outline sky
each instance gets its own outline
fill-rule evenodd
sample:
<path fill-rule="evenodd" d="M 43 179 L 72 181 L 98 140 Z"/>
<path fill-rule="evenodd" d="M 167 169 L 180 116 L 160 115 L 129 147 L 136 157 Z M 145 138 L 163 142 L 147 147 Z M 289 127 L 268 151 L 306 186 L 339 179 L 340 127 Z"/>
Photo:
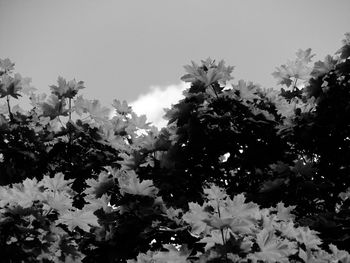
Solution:
<path fill-rule="evenodd" d="M 276 87 L 276 82 L 271 75 L 276 67 L 295 57 L 295 52 L 299 49 L 311 48 L 316 55 L 314 61 L 321 60 L 328 54 L 333 54 L 340 46 L 345 33 L 350 31 L 350 0 L 340 0 L 207 0 L 130 0 L 126 1 L 116 0 L 0 0 L 0 59 L 9 58 L 16 63 L 16 71 L 27 77 L 31 77 L 33 86 L 40 92 L 49 93 L 49 85 L 56 84 L 58 76 L 84 81 L 87 88 L 80 92 L 88 99 L 99 99 L 104 106 L 110 106 L 114 99 L 125 100 L 132 104 L 138 114 L 145 113 L 154 122 L 161 122 L 162 109 L 181 98 L 181 92 L 187 86 L 179 80 L 184 73 L 183 66 L 193 61 L 198 62 L 209 57 L 218 61 L 225 60 L 227 65 L 235 66 L 233 74 L 235 81 L 242 79 L 258 83 L 265 87 Z"/>

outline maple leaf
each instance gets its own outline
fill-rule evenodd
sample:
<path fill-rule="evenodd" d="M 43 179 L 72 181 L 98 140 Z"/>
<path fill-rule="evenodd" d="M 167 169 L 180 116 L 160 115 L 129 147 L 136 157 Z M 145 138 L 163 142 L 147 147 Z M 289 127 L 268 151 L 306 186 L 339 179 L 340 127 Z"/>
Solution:
<path fill-rule="evenodd" d="M 313 230 L 310 230 L 309 227 L 298 227 L 296 230 L 298 234 L 297 233 L 296 239 L 298 242 L 303 244 L 307 247 L 305 248 L 315 249 L 319 249 L 319 245 L 323 244 L 322 243 L 321 239 L 317 236 L 317 232 Z"/>
<path fill-rule="evenodd" d="M 327 55 L 324 60 L 325 61 L 319 61 L 314 63 L 314 67 L 311 73 L 311 75 L 315 78 L 316 78 L 327 73 L 333 69 L 334 69 L 337 61 L 331 56 L 329 55 Z"/>
<path fill-rule="evenodd" d="M 291 214 L 291 211 L 297 207 L 295 206 L 290 206 L 286 207 L 285 208 L 284 203 L 280 202 L 277 205 L 277 215 L 278 219 L 285 221 L 293 220 L 295 217 L 295 216 Z"/>
<path fill-rule="evenodd" d="M 52 93 L 61 98 L 63 97 L 72 99 L 78 92 L 78 90 L 85 88 L 84 86 L 84 82 L 82 81 L 76 82 L 76 80 L 74 79 L 70 81 L 67 82 L 63 77 L 59 76 L 57 82 L 58 82 L 58 86 L 52 85 L 50 87 L 52 91 Z"/>
<path fill-rule="evenodd" d="M 11 203 L 13 199 L 13 198 L 10 191 L 9 192 L 9 187 L 7 186 L 0 186 L 0 207 L 3 207 L 9 203 Z M 1 212 L 0 215 L 2 215 Z"/>
<path fill-rule="evenodd" d="M 233 78 L 230 75 L 234 68 L 230 66 L 225 68 L 225 63 L 222 59 L 217 67 L 215 64 L 215 60 L 209 58 L 201 63 L 204 65 L 200 68 L 195 62 L 191 61 L 192 65 L 188 65 L 184 66 L 184 67 L 188 74 L 185 75 L 180 79 L 186 82 L 191 82 L 200 81 L 207 87 L 216 82 L 220 82 L 223 85 L 229 80 Z"/>
<path fill-rule="evenodd" d="M 142 134 L 139 136 L 135 138 L 133 142 L 135 146 L 149 151 L 150 152 L 156 150 L 157 137 L 151 132 L 147 132 L 147 134 Z"/>
<path fill-rule="evenodd" d="M 18 73 L 16 73 L 14 77 L 20 80 L 18 84 L 19 88 L 20 86 L 20 91 L 24 94 L 30 96 L 34 93 L 33 92 L 37 90 L 37 89 L 31 86 L 30 87 L 31 80 L 32 82 L 31 78 L 27 77 L 23 77 Z"/>
<path fill-rule="evenodd" d="M 88 113 L 93 120 L 98 124 L 101 124 L 108 125 L 108 119 L 110 115 L 111 110 L 110 109 L 106 107 L 102 107 L 99 101 L 97 100 L 88 100 L 83 98 L 83 96 L 79 96 L 74 102 L 74 108 L 73 108 L 77 114 L 81 116 L 84 113 Z"/>
<path fill-rule="evenodd" d="M 224 86 L 225 85 L 227 81 L 232 80 L 233 78 L 231 75 L 231 74 L 235 67 L 231 66 L 226 67 L 225 64 L 225 63 L 222 59 L 217 66 L 217 71 L 220 72 L 221 78 L 219 79 L 219 83 Z"/>
<path fill-rule="evenodd" d="M 121 102 L 118 100 L 114 100 L 112 106 L 116 109 L 117 113 L 121 114 L 122 115 L 126 115 L 132 112 L 132 110 L 130 106 L 128 106 L 127 102 L 125 100 L 122 102 Z"/>
<path fill-rule="evenodd" d="M 90 115 L 96 122 L 100 122 L 104 123 L 109 117 L 110 113 L 110 109 L 106 107 L 102 107 L 99 101 L 98 100 L 94 100 L 91 102 L 90 100 L 86 105 L 86 110 Z"/>
<path fill-rule="evenodd" d="M 21 89 L 21 77 L 19 74 L 15 74 L 14 78 L 8 75 L 3 76 L 2 79 L 2 83 L 0 83 L 0 98 L 2 98 L 6 96 L 11 96 L 14 98 L 18 99 L 19 96 L 22 96 L 18 93 Z"/>
<path fill-rule="evenodd" d="M 216 208 L 216 207 L 220 201 L 224 200 L 227 196 L 227 195 L 224 190 L 224 189 L 217 186 L 213 184 L 211 184 L 209 188 L 207 188 L 203 189 L 204 194 L 205 194 L 207 199 L 210 201 L 216 201 L 214 208 Z"/>
<path fill-rule="evenodd" d="M 56 133 L 60 131 L 61 131 L 61 125 L 62 125 L 58 117 L 55 118 L 49 121 L 49 123 L 47 127 L 47 131 Z"/>
<path fill-rule="evenodd" d="M 184 263 L 188 262 L 187 259 L 191 252 L 191 250 L 188 250 L 187 247 L 183 246 L 182 245 L 181 250 L 179 250 L 171 244 L 167 244 L 162 246 L 169 251 L 163 252 L 164 251 L 155 252 L 152 258 L 155 262 L 160 263 Z"/>
<path fill-rule="evenodd" d="M 315 257 L 310 249 L 307 249 L 307 251 L 302 250 L 300 247 L 298 255 L 305 263 L 326 263 L 330 262 L 329 260 L 325 259 L 323 259 Z"/>
<path fill-rule="evenodd" d="M 85 255 L 78 251 L 74 251 L 74 255 L 70 254 L 69 254 L 65 256 L 65 260 L 64 263 L 81 263 L 83 259 L 85 256 Z"/>
<path fill-rule="evenodd" d="M 12 61 L 8 58 L 4 59 L 0 59 L 0 71 L 3 72 L 8 72 L 14 69 L 14 67 L 15 63 L 11 62 Z"/>
<path fill-rule="evenodd" d="M 79 95 L 75 101 L 74 99 L 74 109 L 76 113 L 80 116 L 84 113 L 86 113 L 89 102 L 88 100 L 84 99 L 82 95 Z"/>
<path fill-rule="evenodd" d="M 269 230 L 275 229 L 279 224 L 277 224 L 276 217 L 274 214 L 271 214 L 270 209 L 265 209 L 267 208 L 260 210 L 260 220 L 263 228 Z"/>
<path fill-rule="evenodd" d="M 184 214 L 183 216 L 183 220 L 191 225 L 191 229 L 193 234 L 198 235 L 204 232 L 207 232 L 208 228 L 207 224 L 203 221 L 209 218 L 209 213 L 204 211 L 203 207 L 196 203 L 191 202 L 187 205 L 189 205 L 189 211 Z"/>
<path fill-rule="evenodd" d="M 207 251 L 211 248 L 217 244 L 224 245 L 224 240 L 223 242 L 221 231 L 219 230 L 212 230 L 209 235 L 208 235 L 197 242 L 200 243 L 206 243 L 205 248 L 204 246 L 205 251 Z"/>
<path fill-rule="evenodd" d="M 117 178 L 118 182 L 120 186 L 123 185 L 127 185 L 131 177 L 137 176 L 134 170 L 122 169 L 118 169 L 120 170 L 114 170 L 113 172 L 109 171 L 112 173 L 113 177 L 113 178 Z"/>
<path fill-rule="evenodd" d="M 295 227 L 293 222 L 291 221 L 287 222 L 280 222 L 280 223 L 276 225 L 276 229 L 278 229 L 282 234 L 284 236 L 290 239 L 295 240 L 296 240 L 298 233 L 297 229 Z"/>
<path fill-rule="evenodd" d="M 278 100 L 277 100 L 275 104 L 277 111 L 278 114 L 285 118 L 292 118 L 295 114 L 295 110 L 298 103 L 299 102 L 297 98 L 293 98 L 289 103 L 286 99 L 282 98 Z"/>
<path fill-rule="evenodd" d="M 72 209 L 73 198 L 66 193 L 64 192 L 46 192 L 48 193 L 44 193 L 45 198 L 46 199 L 42 201 L 48 206 L 44 206 L 44 209 L 49 210 L 52 208 L 59 212 L 61 214 L 65 213 L 67 210 Z"/>
<path fill-rule="evenodd" d="M 258 109 L 260 108 L 251 107 L 251 112 L 255 115 L 257 115 L 262 114 L 265 118 L 267 120 L 275 121 L 275 116 L 267 111 L 266 110 Z"/>
<path fill-rule="evenodd" d="M 148 263 L 154 261 L 152 258 L 152 257 L 154 253 L 153 251 L 147 251 L 146 255 L 145 253 L 139 253 L 137 256 L 136 260 L 132 259 L 127 260 L 127 263 Z"/>
<path fill-rule="evenodd" d="M 194 82 L 198 80 L 205 82 L 205 74 L 204 70 L 197 65 L 194 61 L 191 61 L 192 65 L 185 65 L 184 67 L 186 71 L 189 74 L 187 74 L 182 77 L 181 78 L 182 81 L 187 82 Z"/>
<path fill-rule="evenodd" d="M 69 192 L 72 191 L 70 185 L 73 183 L 74 179 L 66 180 L 64 178 L 64 174 L 60 172 L 61 173 L 56 173 L 54 177 L 44 176 L 42 180 L 38 183 L 39 187 L 42 186 L 48 190 L 55 192 L 60 191 L 65 191 Z"/>
<path fill-rule="evenodd" d="M 141 183 L 140 181 L 136 174 L 133 174 L 129 173 L 127 180 L 128 181 L 122 181 L 118 179 L 120 186 L 120 190 L 122 194 L 127 193 L 137 195 L 141 195 L 154 197 L 158 194 L 158 189 L 153 185 L 153 181 L 151 180 L 143 180 Z"/>
<path fill-rule="evenodd" d="M 257 87 L 251 82 L 246 83 L 244 80 L 239 80 L 237 85 L 233 85 L 233 87 L 234 89 L 239 91 L 240 95 L 240 98 L 244 100 L 242 101 L 252 101 L 255 99 L 260 99 L 259 95 L 257 95 Z"/>
<path fill-rule="evenodd" d="M 333 260 L 336 262 L 349 263 L 350 261 L 350 255 L 347 251 L 343 250 L 339 250 L 335 245 L 331 244 L 329 244 L 329 248 L 332 253 Z"/>
<path fill-rule="evenodd" d="M 276 71 L 271 74 L 277 79 L 277 84 L 281 84 L 284 85 L 284 84 L 288 87 L 293 83 L 292 78 L 307 81 L 311 76 L 312 68 L 308 67 L 307 64 L 312 61 L 311 60 L 314 55 L 311 55 L 311 50 L 310 48 L 304 51 L 300 49 L 296 52 L 297 58 L 296 60 L 292 61 L 287 61 L 287 63 L 276 68 Z"/>
<path fill-rule="evenodd" d="M 6 102 L 2 104 L 0 104 L 0 114 L 8 114 L 8 106 Z"/>
<path fill-rule="evenodd" d="M 25 111 L 17 104 L 11 108 L 11 112 L 14 113 L 19 113 L 24 114 L 27 112 Z M 4 104 L 0 104 L 0 114 L 8 114 L 8 107 L 7 103 L 2 103 Z"/>
<path fill-rule="evenodd" d="M 129 126 L 126 130 L 126 131 L 130 130 L 128 129 L 133 126 L 137 128 L 138 129 L 148 129 L 150 123 L 148 122 L 147 124 L 147 120 L 146 115 L 143 115 L 139 116 L 132 112 Z"/>
<path fill-rule="evenodd" d="M 301 112 L 302 113 L 307 113 L 315 111 L 316 105 L 317 107 L 316 102 L 316 98 L 313 96 L 311 97 L 304 103 L 303 104 L 299 103 L 297 105 L 299 110 L 300 108 Z"/>
<path fill-rule="evenodd" d="M 34 87 L 30 86 L 31 78 L 23 77 L 18 73 L 16 73 L 12 79 L 12 77 L 8 75 L 4 75 L 2 78 L 2 83 L 0 83 L 0 96 L 3 97 L 7 96 L 11 96 L 17 99 L 21 95 L 17 92 L 21 92 L 27 95 L 31 95 L 36 89 Z"/>
<path fill-rule="evenodd" d="M 233 262 L 235 263 L 244 262 L 243 260 L 239 255 L 231 253 L 227 253 L 227 258 Z"/>
<path fill-rule="evenodd" d="M 99 134 L 100 134 L 102 139 L 97 142 L 99 142 L 106 145 L 109 145 L 120 151 L 124 151 L 128 152 L 128 149 L 131 148 L 125 141 L 125 140 L 122 136 L 118 135 L 116 135 L 115 129 L 107 124 L 100 127 Z"/>
<path fill-rule="evenodd" d="M 23 115 L 27 113 L 24 109 L 22 109 L 17 103 L 16 105 L 12 107 L 11 112 L 14 113 L 19 113 L 23 114 Z"/>
<path fill-rule="evenodd" d="M 90 204 L 85 205 L 85 208 L 88 210 L 94 211 L 98 210 L 102 208 L 105 213 L 109 213 L 112 211 L 112 207 L 110 204 L 111 196 L 107 195 L 109 194 L 104 194 L 99 198 L 85 197 L 85 201 L 89 203 Z"/>
<path fill-rule="evenodd" d="M 312 54 L 311 53 L 311 48 L 309 48 L 305 50 L 300 49 L 296 52 L 297 60 L 300 61 L 307 63 L 311 62 L 312 58 L 316 55 Z"/>
<path fill-rule="evenodd" d="M 113 126 L 113 130 L 119 134 L 123 133 L 128 125 L 128 120 L 126 120 L 122 118 L 119 117 L 121 116 L 113 116 L 113 117 L 110 122 L 112 125 Z"/>
<path fill-rule="evenodd" d="M 16 184 L 13 185 L 12 189 L 8 189 L 8 194 L 12 195 L 11 199 L 11 201 L 16 203 L 22 207 L 27 208 L 32 206 L 33 202 L 38 200 L 41 201 L 45 198 L 39 188 L 37 179 L 36 178 L 32 179 L 26 178 L 22 183 Z"/>
<path fill-rule="evenodd" d="M 229 218 L 222 218 L 217 216 L 213 216 L 211 214 L 208 218 L 204 219 L 203 218 L 203 223 L 204 222 L 210 226 L 216 229 L 222 229 L 230 227 L 235 219 L 233 218 L 227 217 Z"/>
<path fill-rule="evenodd" d="M 165 211 L 166 214 L 165 215 L 166 217 L 172 220 L 177 224 L 179 225 L 180 224 L 182 220 L 180 218 L 180 213 L 182 213 L 182 209 L 175 209 L 172 207 L 168 208 Z"/>
<path fill-rule="evenodd" d="M 230 225 L 230 229 L 235 233 L 251 234 L 251 233 L 255 231 L 256 227 L 254 224 L 256 222 L 248 218 L 236 218 L 238 217 L 234 218 L 233 219 Z"/>
<path fill-rule="evenodd" d="M 340 58 L 343 59 L 347 59 L 350 55 L 350 32 L 346 32 L 348 33 L 345 33 L 345 38 L 343 41 L 342 39 L 343 47 L 339 49 L 336 53 L 336 54 L 340 54 Z"/>
<path fill-rule="evenodd" d="M 291 79 L 292 75 L 289 71 L 287 66 L 285 65 L 281 65 L 280 67 L 276 67 L 276 71 L 272 73 L 272 76 L 277 79 L 277 84 L 285 85 L 288 87 L 292 84 L 292 80 Z"/>
<path fill-rule="evenodd" d="M 37 108 L 37 106 L 40 106 L 45 100 L 47 96 L 45 93 L 41 93 L 43 94 L 31 94 L 30 97 L 29 96 L 31 106 L 33 106 L 33 108 Z"/>
<path fill-rule="evenodd" d="M 56 225 L 61 224 L 63 224 L 67 226 L 70 231 L 72 231 L 77 227 L 78 227 L 86 232 L 90 231 L 91 226 L 99 226 L 98 222 L 98 218 L 94 215 L 92 211 L 78 210 L 78 209 L 75 211 L 68 210 L 64 213 L 60 215 L 59 216 L 57 222 L 56 220 Z"/>
<path fill-rule="evenodd" d="M 249 221 L 251 221 L 251 219 L 258 219 L 260 215 L 259 210 L 259 206 L 253 202 L 245 203 L 245 196 L 242 194 L 240 194 L 235 196 L 233 200 L 229 199 L 226 200 L 226 206 L 224 211 L 229 214 L 235 217 L 248 220 Z"/>
<path fill-rule="evenodd" d="M 255 224 L 258 218 L 260 218 L 259 209 L 257 205 L 251 202 L 249 203 L 245 203 L 245 198 L 243 194 L 235 196 L 233 200 L 226 198 L 224 203 L 219 207 L 220 213 L 222 219 L 226 219 L 227 223 L 230 221 L 230 227 L 234 232 L 245 233 L 251 233 L 253 228 L 255 228 Z"/>
<path fill-rule="evenodd" d="M 205 60 L 201 60 L 202 65 L 207 69 L 214 67 L 215 67 L 215 60 L 214 60 L 209 57 Z"/>
<path fill-rule="evenodd" d="M 225 85 L 227 80 L 228 81 L 234 78 L 229 74 L 231 74 L 234 68 L 235 67 L 228 66 L 230 67 L 225 67 L 225 63 L 222 59 L 216 67 L 215 63 L 215 62 L 216 61 L 209 58 L 205 61 L 201 61 L 203 65 L 207 70 L 206 75 L 204 79 L 204 83 L 206 86 L 210 86 L 212 84 L 218 81 L 221 85 Z"/>
<path fill-rule="evenodd" d="M 41 109 L 43 113 L 44 116 L 47 116 L 51 118 L 52 119 L 56 118 L 58 116 L 67 116 L 68 112 L 67 108 L 66 110 L 65 107 L 66 105 L 65 100 L 61 100 L 60 98 L 55 95 L 51 95 L 47 101 L 42 103 L 40 103 Z"/>
<path fill-rule="evenodd" d="M 308 80 L 313 69 L 307 66 L 306 66 L 304 62 L 302 61 L 289 61 L 285 64 L 287 65 L 283 65 L 279 68 L 275 68 L 277 69 L 277 71 L 273 73 L 273 76 L 278 79 L 278 83 L 276 84 L 285 84 L 288 88 L 292 82 L 291 78 L 293 78 L 303 80 Z"/>
<path fill-rule="evenodd" d="M 270 263 L 279 262 L 284 263 L 288 263 L 289 261 L 288 257 L 296 253 L 297 252 L 296 247 L 294 243 L 287 240 L 280 240 L 275 236 L 273 231 L 269 231 L 264 229 L 259 233 L 257 234 L 256 243 L 258 244 L 260 251 L 249 255 L 247 257 L 255 261 L 257 260 L 261 260 L 264 262 Z"/>
<path fill-rule="evenodd" d="M 252 240 L 252 237 L 250 236 L 246 236 L 244 237 L 242 238 L 244 239 L 238 239 L 238 242 L 240 242 L 240 245 L 239 246 L 242 251 L 246 253 L 250 252 L 252 249 L 254 243 L 250 240 Z M 231 242 L 233 242 L 232 239 L 232 234 L 231 237 Z"/>
<path fill-rule="evenodd" d="M 105 194 L 107 190 L 113 187 L 114 183 L 113 178 L 111 178 L 109 174 L 107 172 L 103 171 L 98 175 L 97 181 L 96 179 L 87 179 L 85 183 L 89 186 L 85 189 L 84 193 L 88 195 L 92 195 L 99 198 L 100 197 L 104 194 Z"/>
<path fill-rule="evenodd" d="M 210 68 L 207 72 L 204 81 L 205 86 L 207 87 L 216 82 L 220 80 L 221 80 L 222 75 L 218 72 L 216 68 Z"/>

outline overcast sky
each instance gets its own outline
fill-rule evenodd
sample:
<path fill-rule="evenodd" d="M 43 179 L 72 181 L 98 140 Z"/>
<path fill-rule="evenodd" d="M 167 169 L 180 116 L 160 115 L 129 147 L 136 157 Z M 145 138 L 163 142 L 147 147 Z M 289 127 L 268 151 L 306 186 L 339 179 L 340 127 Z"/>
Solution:
<path fill-rule="evenodd" d="M 131 102 L 140 101 L 153 96 L 153 104 L 160 102 L 169 103 L 167 99 L 178 99 L 180 95 L 175 95 L 174 90 L 184 88 L 179 79 L 184 74 L 183 65 L 209 57 L 218 60 L 224 59 L 228 65 L 236 66 L 233 75 L 237 81 L 241 78 L 259 83 L 266 87 L 276 86 L 271 74 L 277 66 L 285 63 L 287 59 L 293 59 L 298 48 L 305 49 L 311 47 L 317 55 L 316 60 L 323 59 L 325 55 L 334 53 L 340 46 L 345 32 L 350 31 L 350 0 L 327 1 L 323 0 L 240 0 L 141 0 L 137 1 L 101 0 L 0 0 L 0 58 L 9 58 L 16 63 L 16 70 L 24 76 L 32 77 L 32 84 L 42 92 L 49 93 L 49 85 L 55 84 L 59 74 L 67 79 L 83 80 L 87 88 L 83 93 L 86 98 L 100 100 L 106 106 L 110 105 L 114 98 Z M 138 108 L 145 109 L 145 104 L 139 104 Z M 161 100 L 154 99 L 157 94 Z"/>

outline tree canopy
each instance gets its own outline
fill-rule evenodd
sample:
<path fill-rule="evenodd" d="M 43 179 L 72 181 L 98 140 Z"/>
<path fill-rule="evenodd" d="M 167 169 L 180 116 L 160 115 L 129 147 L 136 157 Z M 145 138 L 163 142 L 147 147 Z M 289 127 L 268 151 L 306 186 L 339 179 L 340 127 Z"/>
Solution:
<path fill-rule="evenodd" d="M 263 262 L 350 262 L 350 254 L 344 250 L 350 248 L 350 209 L 350 35 L 348 32 L 341 48 L 333 55 L 312 64 L 313 55 L 311 49 L 296 51 L 296 58 L 277 68 L 273 75 L 283 88 L 264 88 L 252 82 L 232 80 L 234 68 L 209 58 L 200 62 L 185 66 L 186 73 L 181 79 L 191 85 L 184 93 L 185 97 L 166 111 L 168 126 L 159 130 L 148 123 L 145 116 L 137 116 L 125 101 L 113 100 L 114 115 L 111 119 L 109 109 L 96 100 L 89 100 L 78 94 L 85 87 L 83 81 L 58 79 L 58 84 L 50 86 L 51 95 L 39 94 L 30 85 L 30 80 L 14 72 L 14 63 L 7 59 L 0 59 L 0 130 L 0 255 L 3 262 Z M 11 104 L 21 96 L 28 96 L 32 107 L 28 112 Z"/>

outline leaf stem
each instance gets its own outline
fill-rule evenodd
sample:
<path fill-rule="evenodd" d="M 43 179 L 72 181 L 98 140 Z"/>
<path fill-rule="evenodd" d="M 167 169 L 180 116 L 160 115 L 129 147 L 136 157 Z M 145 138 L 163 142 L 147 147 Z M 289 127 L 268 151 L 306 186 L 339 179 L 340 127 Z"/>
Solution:
<path fill-rule="evenodd" d="M 69 98 L 69 121 L 71 121 L 71 98 Z"/>
<path fill-rule="evenodd" d="M 58 119 L 62 127 L 66 127 L 62 122 L 59 116 L 57 116 Z"/>
<path fill-rule="evenodd" d="M 216 91 L 212 85 L 209 86 L 213 89 L 213 90 L 217 98 L 218 98 L 218 95 Z"/>
<path fill-rule="evenodd" d="M 226 243 L 226 242 L 224 234 L 223 229 L 220 228 L 222 238 L 224 246 Z M 218 202 L 217 210 L 218 212 L 219 217 L 221 220 L 221 215 L 220 211 L 219 200 Z"/>
<path fill-rule="evenodd" d="M 293 86 L 293 91 L 296 90 L 297 86 L 296 86 L 298 79 L 299 78 L 295 78 L 295 80 Z"/>
<path fill-rule="evenodd" d="M 48 212 L 43 215 L 46 216 L 52 212 L 50 211 L 54 210 L 51 208 L 47 211 Z"/>
<path fill-rule="evenodd" d="M 10 120 L 13 121 L 14 119 L 12 112 L 11 113 L 10 100 L 9 95 L 6 96 L 6 97 L 8 109 Z"/>
<path fill-rule="evenodd" d="M 224 233 L 224 231 L 221 227 L 220 229 L 223 242 L 223 245 L 226 245 L 226 241 Z M 221 215 L 220 210 L 219 199 L 217 202 L 217 209 L 219 218 L 221 219 Z M 225 261 L 228 262 L 227 252 L 225 250 Z"/>

